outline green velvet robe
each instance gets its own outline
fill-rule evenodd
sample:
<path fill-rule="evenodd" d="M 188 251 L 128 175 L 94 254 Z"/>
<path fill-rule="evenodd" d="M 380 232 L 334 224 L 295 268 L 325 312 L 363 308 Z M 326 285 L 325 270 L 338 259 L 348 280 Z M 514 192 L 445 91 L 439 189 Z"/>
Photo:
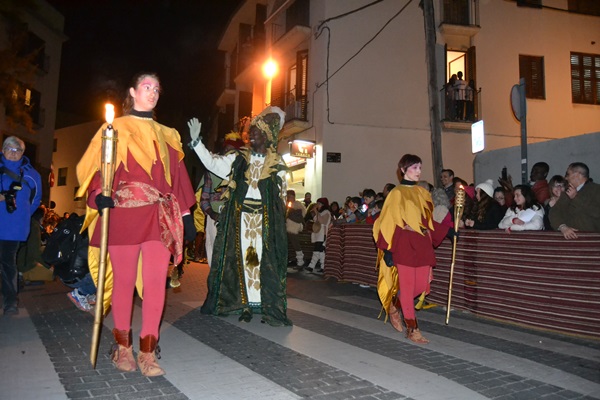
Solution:
<path fill-rule="evenodd" d="M 220 216 L 213 251 L 213 256 L 208 281 L 208 295 L 201 309 L 203 314 L 223 315 L 239 313 L 246 308 L 250 308 L 246 291 L 244 275 L 244 255 L 241 251 L 241 225 L 242 207 L 248 188 L 245 178 L 248 162 L 242 151 L 232 164 L 232 172 L 229 178 L 236 183 L 235 189 L 230 189 L 230 196 Z M 285 221 L 285 205 L 280 195 L 281 179 L 274 170 L 266 179 L 259 180 L 258 185 L 262 199 L 262 234 L 263 248 L 260 260 L 261 303 L 260 308 L 253 308 L 254 312 L 262 314 L 263 321 L 276 326 L 293 324 L 286 316 L 287 305 L 286 292 L 287 257 L 287 239 Z M 286 169 L 283 164 L 278 169 Z"/>

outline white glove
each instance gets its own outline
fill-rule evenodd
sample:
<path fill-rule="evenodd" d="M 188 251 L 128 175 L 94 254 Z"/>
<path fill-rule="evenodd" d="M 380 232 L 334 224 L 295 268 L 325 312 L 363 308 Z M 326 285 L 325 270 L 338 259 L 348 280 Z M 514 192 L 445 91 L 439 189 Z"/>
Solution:
<path fill-rule="evenodd" d="M 192 142 L 196 141 L 200 136 L 201 128 L 201 124 L 197 118 L 193 118 L 188 121 L 188 125 Z"/>

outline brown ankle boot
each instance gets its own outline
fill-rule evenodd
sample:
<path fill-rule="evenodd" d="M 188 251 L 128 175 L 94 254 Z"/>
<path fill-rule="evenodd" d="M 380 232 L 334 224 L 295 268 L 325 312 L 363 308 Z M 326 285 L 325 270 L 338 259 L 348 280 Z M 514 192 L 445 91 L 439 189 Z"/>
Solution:
<path fill-rule="evenodd" d="M 111 358 L 113 363 L 118 370 L 128 372 L 135 371 L 137 368 L 133 355 L 131 330 L 119 330 L 115 328 L 112 332 L 116 342 L 112 347 L 111 354 Z"/>
<path fill-rule="evenodd" d="M 139 367 L 143 376 L 157 376 L 164 375 L 165 371 L 158 365 L 156 352 L 160 359 L 160 348 L 157 344 L 157 338 L 152 335 L 147 335 L 140 339 L 140 351 L 137 358 Z"/>
<path fill-rule="evenodd" d="M 407 328 L 406 337 L 412 341 L 419 344 L 426 344 L 430 342 L 427 339 L 423 337 L 420 331 L 417 326 L 417 322 L 416 319 L 405 319 L 405 323 Z"/>
<path fill-rule="evenodd" d="M 390 323 L 394 329 L 395 329 L 399 332 L 403 332 L 402 321 L 399 311 L 394 304 L 394 302 L 392 302 L 391 304 L 390 302 L 389 313 Z"/>

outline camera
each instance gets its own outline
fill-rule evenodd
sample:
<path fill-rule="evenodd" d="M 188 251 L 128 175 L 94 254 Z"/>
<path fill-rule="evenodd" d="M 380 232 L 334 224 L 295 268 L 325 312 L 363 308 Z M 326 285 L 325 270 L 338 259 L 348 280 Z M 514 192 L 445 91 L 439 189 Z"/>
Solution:
<path fill-rule="evenodd" d="M 10 186 L 9 190 L 0 193 L 5 197 L 5 201 L 6 207 L 8 213 L 13 213 L 17 207 L 16 202 L 16 198 L 17 192 L 21 190 L 22 186 L 20 182 L 13 182 Z"/>

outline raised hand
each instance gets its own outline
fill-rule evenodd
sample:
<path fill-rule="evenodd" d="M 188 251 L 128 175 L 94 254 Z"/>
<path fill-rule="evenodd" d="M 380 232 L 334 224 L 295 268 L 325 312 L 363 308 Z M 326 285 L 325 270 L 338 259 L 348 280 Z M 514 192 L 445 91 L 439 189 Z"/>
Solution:
<path fill-rule="evenodd" d="M 201 124 L 197 118 L 193 118 L 188 121 L 188 125 L 192 142 L 196 141 L 200 136 L 201 128 Z"/>

